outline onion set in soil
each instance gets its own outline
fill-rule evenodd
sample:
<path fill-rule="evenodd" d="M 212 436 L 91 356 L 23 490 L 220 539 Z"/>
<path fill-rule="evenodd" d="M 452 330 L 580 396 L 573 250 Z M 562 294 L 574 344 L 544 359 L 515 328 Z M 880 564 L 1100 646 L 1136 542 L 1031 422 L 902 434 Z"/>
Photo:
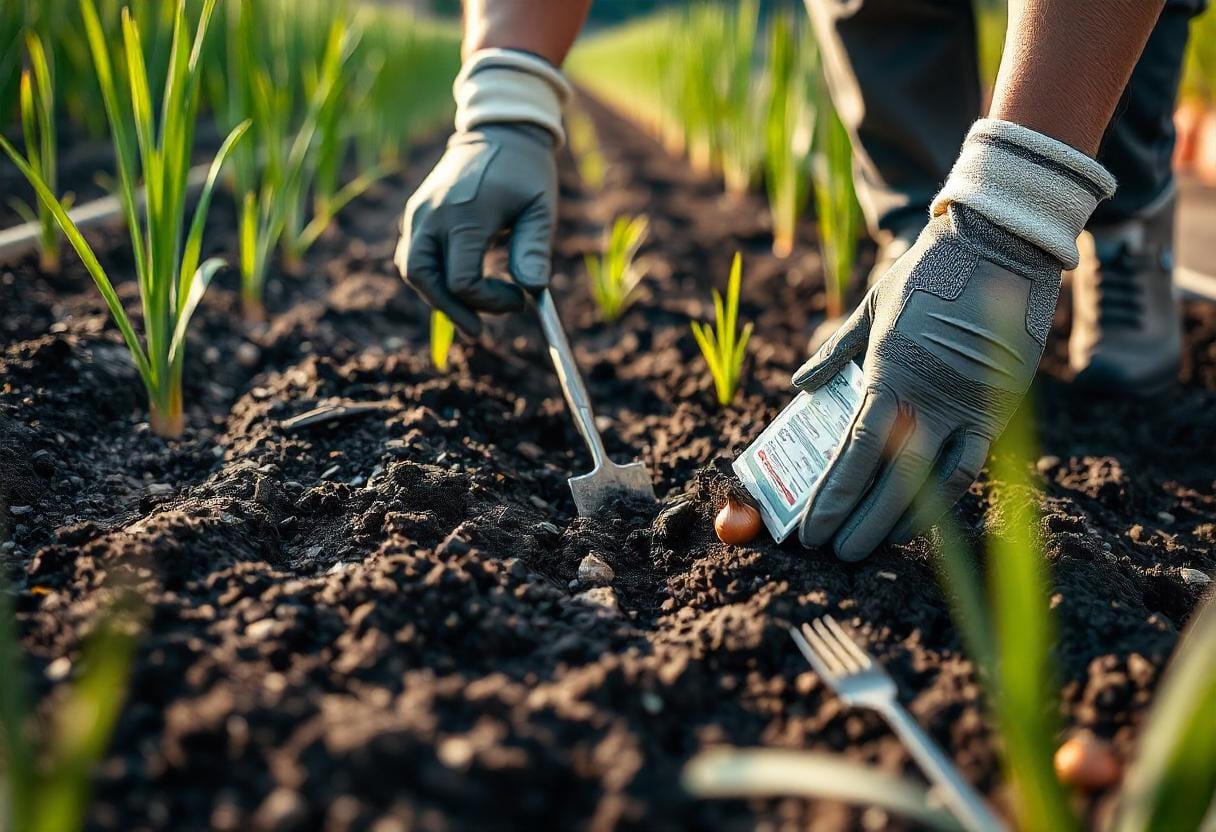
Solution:
<path fill-rule="evenodd" d="M 729 494 L 724 504 L 715 517 L 714 527 L 719 540 L 729 545 L 741 545 L 752 541 L 759 533 L 762 527 L 762 521 L 758 510 L 749 503 Z"/>

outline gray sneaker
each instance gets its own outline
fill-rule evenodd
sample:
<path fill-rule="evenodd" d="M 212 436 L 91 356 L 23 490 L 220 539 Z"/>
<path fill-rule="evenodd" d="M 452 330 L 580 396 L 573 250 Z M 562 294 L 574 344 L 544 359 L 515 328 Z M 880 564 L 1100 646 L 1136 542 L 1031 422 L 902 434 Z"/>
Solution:
<path fill-rule="evenodd" d="M 1081 262 L 1072 275 L 1073 322 L 1069 343 L 1070 362 L 1077 383 L 1093 390 L 1145 396 L 1157 393 L 1174 383 L 1178 374 L 1181 351 L 1181 327 L 1178 294 L 1172 282 L 1174 217 L 1175 202 L 1172 198 L 1151 215 L 1110 225 L 1092 227 L 1080 240 Z"/>
<path fill-rule="evenodd" d="M 908 251 L 919 237 L 928 220 L 928 210 L 926 209 L 920 222 L 913 222 L 892 232 L 884 232 L 883 238 L 879 241 L 875 262 L 867 276 L 867 288 L 872 287 L 902 255 Z M 844 315 L 827 318 L 816 327 L 808 342 L 808 355 L 813 355 L 818 349 L 839 327 L 844 321 L 849 310 Z"/>

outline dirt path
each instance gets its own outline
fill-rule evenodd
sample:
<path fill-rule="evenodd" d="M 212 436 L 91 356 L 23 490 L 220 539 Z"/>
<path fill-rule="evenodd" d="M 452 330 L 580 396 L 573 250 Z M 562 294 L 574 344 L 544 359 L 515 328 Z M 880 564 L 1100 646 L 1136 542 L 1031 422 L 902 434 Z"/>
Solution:
<path fill-rule="evenodd" d="M 245 337 L 236 328 L 237 289 L 230 274 L 209 292 L 189 346 L 190 437 L 167 447 L 145 428 L 135 375 L 84 273 L 75 264 L 52 280 L 27 261 L 0 273 L 0 494 L 8 503 L 5 561 L 18 586 L 19 623 L 41 694 L 54 693 L 46 668 L 59 656 L 73 658 L 110 582 L 136 583 L 150 610 L 127 705 L 98 781 L 92 829 L 477 829 L 550 825 L 657 829 L 752 828 L 758 821 L 830 829 L 859 825 L 858 812 L 799 801 L 695 804 L 678 790 L 678 770 L 694 751 L 721 742 L 824 749 L 911 773 L 909 758 L 875 718 L 844 711 L 791 650 L 784 623 L 827 612 L 853 623 L 896 677 L 911 709 L 972 780 L 991 790 L 998 773 L 976 686 L 935 583 L 930 546 L 924 539 L 848 567 L 792 544 L 723 548 L 710 529 L 728 460 L 789 397 L 785 386 L 823 307 L 817 253 L 807 242 L 785 263 L 771 257 L 762 201 L 730 202 L 623 122 L 593 106 L 612 171 L 604 196 L 583 196 L 566 165 L 555 289 L 614 455 L 644 458 L 670 511 L 625 506 L 616 520 L 577 520 L 564 479 L 586 465 L 531 319 L 497 321 L 492 346 L 459 345 L 449 376 L 428 366 L 424 306 L 401 285 L 390 262 L 399 208 L 438 150 L 422 151 L 408 174 L 354 208 L 297 279 L 273 280 L 271 329 Z M 1043 526 L 1057 586 L 1066 718 L 1112 738 L 1126 755 L 1161 665 L 1201 592 L 1178 569 L 1216 570 L 1216 311 L 1189 304 L 1183 385 L 1156 402 L 1098 401 L 1063 384 L 1062 341 L 1054 340 L 1036 391 L 1046 497 Z M 750 373 L 737 406 L 719 413 L 686 321 L 707 314 L 708 286 L 723 283 L 734 250 L 745 252 L 743 316 L 758 322 Z M 636 305 L 616 327 L 595 322 L 580 256 L 598 245 L 598 225 L 619 212 L 647 212 L 652 218 L 651 275 Z M 330 399 L 392 400 L 392 410 L 291 433 L 279 421 Z M 615 569 L 616 611 L 578 600 L 577 563 L 595 551 Z M 976 533 L 996 524 L 977 485 L 959 513 Z M 214 228 L 233 227 L 231 205 L 212 211 Z M 118 248 L 105 259 L 129 273 L 129 255 Z M 211 237 L 231 254 L 232 237 Z"/>

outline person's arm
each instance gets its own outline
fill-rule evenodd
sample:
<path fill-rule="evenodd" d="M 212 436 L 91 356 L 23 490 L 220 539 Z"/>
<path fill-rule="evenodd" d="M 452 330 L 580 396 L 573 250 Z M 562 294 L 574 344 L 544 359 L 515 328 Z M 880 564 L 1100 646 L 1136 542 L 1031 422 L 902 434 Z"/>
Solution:
<path fill-rule="evenodd" d="M 885 540 L 903 540 L 929 525 L 967 490 L 1033 379 L 1046 342 L 1059 289 L 1061 270 L 1078 264 L 1076 240 L 1098 203 L 1112 194 L 1116 182 L 1092 157 L 1165 0 L 1023 0 L 1011 3 L 1010 26 L 990 117 L 977 122 L 968 134 L 952 172 L 931 206 L 931 222 L 912 249 L 876 284 L 846 323 L 793 377 L 794 385 L 812 390 L 828 382 L 846 362 L 864 353 L 865 393 L 860 409 L 811 499 L 800 526 L 800 541 L 811 547 L 831 542 L 838 556 L 852 561 L 866 556 Z"/>
<path fill-rule="evenodd" d="M 549 0 L 464 0 L 464 35 L 462 43 L 462 56 L 467 59 L 478 50 L 486 48 L 504 48 L 521 50 L 537 54 L 556 66 L 563 63 L 583 24 L 591 5 L 591 0 L 563 0 L 556 2 Z"/>
<path fill-rule="evenodd" d="M 1134 67 L 1163 8 L 1165 0 L 1018 0 L 1011 2 L 1004 50 L 990 110 L 990 117 L 1016 123 L 1066 143 L 1088 155 L 1094 156 Z"/>
<path fill-rule="evenodd" d="M 548 284 L 558 194 L 555 152 L 564 140 L 562 110 L 572 90 L 559 69 L 586 16 L 591 0 L 466 0 L 462 66 L 452 89 L 456 103 L 455 131 L 442 158 L 407 203 L 396 262 L 404 280 L 466 333 L 477 334 L 481 328 L 479 313 L 516 311 L 525 305 L 524 289 L 535 290 Z M 483 275 L 484 255 L 495 234 L 511 228 L 508 263 L 510 280 Z"/>

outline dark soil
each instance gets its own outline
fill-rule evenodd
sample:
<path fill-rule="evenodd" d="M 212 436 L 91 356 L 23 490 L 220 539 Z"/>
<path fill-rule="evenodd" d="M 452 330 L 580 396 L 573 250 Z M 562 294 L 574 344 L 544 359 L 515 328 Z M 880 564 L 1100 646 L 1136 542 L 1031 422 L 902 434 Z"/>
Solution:
<path fill-rule="evenodd" d="M 66 658 L 72 662 L 116 585 L 135 585 L 148 605 L 129 694 L 110 752 L 97 772 L 91 829 L 357 829 L 882 827 L 882 815 L 802 800 L 696 803 L 679 788 L 680 767 L 696 751 L 721 743 L 829 750 L 916 777 L 911 761 L 877 718 L 845 709 L 807 669 L 784 626 L 827 612 L 853 625 L 896 678 L 909 708 L 971 779 L 999 800 L 997 759 L 976 684 L 936 582 L 932 544 L 926 538 L 850 565 L 791 543 L 723 547 L 711 531 L 730 461 L 789 398 L 788 378 L 822 312 L 821 272 L 809 222 L 791 259 L 774 259 L 762 200 L 730 201 L 625 123 L 593 106 L 612 173 L 602 196 L 585 195 L 567 164 L 554 287 L 614 457 L 644 459 L 667 510 L 628 505 L 606 520 L 576 518 L 565 480 L 588 465 L 530 315 L 497 320 L 481 344 L 459 343 L 448 375 L 429 366 L 425 307 L 399 280 L 391 261 L 401 205 L 440 151 L 438 142 L 419 152 L 408 174 L 353 205 L 298 278 L 272 278 L 269 328 L 242 329 L 234 276 L 217 279 L 195 321 L 188 360 L 188 436 L 166 444 L 149 431 L 139 382 L 99 298 L 73 257 L 58 277 L 38 274 L 33 256 L 0 272 L 0 534 L 34 689 L 50 714 Z M 1065 383 L 1066 307 L 1033 397 L 1042 444 L 1043 532 L 1053 574 L 1066 724 L 1091 728 L 1128 757 L 1160 671 L 1203 590 L 1185 582 L 1179 568 L 1216 569 L 1216 308 L 1188 304 L 1182 385 L 1154 401 L 1099 400 Z M 687 320 L 709 315 L 709 286 L 722 285 L 734 250 L 745 252 L 744 317 L 757 322 L 746 385 L 734 407 L 719 411 Z M 650 274 L 634 307 L 613 327 L 598 322 L 586 288 L 581 255 L 598 247 L 600 224 L 624 212 L 651 215 Z M 593 551 L 615 569 L 616 612 L 578 600 L 577 563 Z M 391 401 L 387 410 L 289 432 L 280 421 L 329 401 Z M 974 486 L 957 513 L 973 538 L 1001 529 L 985 483 Z M 216 203 L 209 246 L 232 255 L 232 206 Z M 109 266 L 129 276 L 131 255 L 118 234 L 102 242 Z M 136 288 L 128 278 L 120 293 L 135 308 Z"/>

